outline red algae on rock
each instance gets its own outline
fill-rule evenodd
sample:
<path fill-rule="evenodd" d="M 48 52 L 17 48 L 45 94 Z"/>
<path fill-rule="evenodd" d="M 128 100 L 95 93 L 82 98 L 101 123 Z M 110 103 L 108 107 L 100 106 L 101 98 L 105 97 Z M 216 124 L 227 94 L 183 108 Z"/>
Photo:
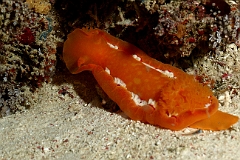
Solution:
<path fill-rule="evenodd" d="M 22 44 L 27 45 L 31 45 L 34 41 L 35 43 L 35 37 L 33 33 L 29 27 L 26 27 L 23 31 L 23 33 L 19 36 L 19 40 Z"/>

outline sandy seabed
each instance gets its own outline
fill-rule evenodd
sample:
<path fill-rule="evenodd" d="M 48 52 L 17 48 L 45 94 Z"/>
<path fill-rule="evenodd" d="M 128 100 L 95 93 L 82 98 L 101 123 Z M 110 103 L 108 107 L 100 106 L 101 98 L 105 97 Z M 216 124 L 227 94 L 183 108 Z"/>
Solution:
<path fill-rule="evenodd" d="M 231 129 L 223 131 L 203 131 L 191 134 L 193 130 L 189 128 L 181 131 L 171 131 L 147 124 L 130 120 L 120 113 L 112 113 L 107 111 L 100 107 L 100 100 L 97 94 L 93 93 L 92 89 L 88 90 L 89 81 L 86 79 L 93 79 L 90 73 L 84 72 L 78 75 L 71 75 L 68 73 L 62 73 L 54 77 L 54 83 L 46 84 L 33 95 L 34 99 L 37 99 L 38 104 L 32 108 L 23 113 L 18 113 L 0 119 L 0 159 L 238 159 L 240 156 L 240 147 L 239 143 L 240 139 L 240 123 L 235 124 Z M 231 112 L 233 114 L 239 115 L 238 110 L 233 111 L 228 108 L 221 107 L 222 110 Z M 91 98 L 84 101 L 78 96 L 84 93 Z M 65 95 L 59 93 L 63 87 L 68 89 Z M 85 80 L 80 77 L 87 77 Z"/>

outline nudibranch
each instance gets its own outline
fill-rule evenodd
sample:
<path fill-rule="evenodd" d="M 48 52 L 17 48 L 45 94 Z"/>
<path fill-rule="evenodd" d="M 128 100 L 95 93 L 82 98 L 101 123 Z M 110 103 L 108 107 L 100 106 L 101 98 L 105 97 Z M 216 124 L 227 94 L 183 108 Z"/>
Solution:
<path fill-rule="evenodd" d="M 67 67 L 72 74 L 76 74 L 85 70 L 91 71 L 98 83 L 104 91 L 120 108 L 124 113 L 132 119 L 173 130 L 180 130 L 186 127 L 196 128 L 210 130 L 220 130 L 227 129 L 238 121 L 238 117 L 218 110 L 218 101 L 210 89 L 206 86 L 198 82 L 194 77 L 177 68 L 167 64 L 164 64 L 150 57 L 133 45 L 129 43 L 114 37 L 104 31 L 97 29 L 84 29 L 75 29 L 68 37 L 64 44 L 63 51 L 63 59 Z"/>

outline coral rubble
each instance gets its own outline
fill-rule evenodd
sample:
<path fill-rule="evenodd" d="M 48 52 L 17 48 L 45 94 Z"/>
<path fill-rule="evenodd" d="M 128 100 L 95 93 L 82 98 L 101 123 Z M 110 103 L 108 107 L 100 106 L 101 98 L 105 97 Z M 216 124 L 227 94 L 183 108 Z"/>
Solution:
<path fill-rule="evenodd" d="M 50 82 L 55 70 L 56 58 L 56 52 L 57 42 L 61 40 L 52 35 L 55 33 L 54 26 L 57 25 L 52 22 L 53 17 L 35 12 L 34 10 L 28 8 L 26 3 L 21 0 L 3 0 L 0 5 L 0 71 L 0 108 L 1 112 L 0 117 L 6 115 L 13 113 L 16 111 L 22 110 L 30 107 L 34 100 L 32 96 L 33 91 L 37 89 L 44 82 Z"/>

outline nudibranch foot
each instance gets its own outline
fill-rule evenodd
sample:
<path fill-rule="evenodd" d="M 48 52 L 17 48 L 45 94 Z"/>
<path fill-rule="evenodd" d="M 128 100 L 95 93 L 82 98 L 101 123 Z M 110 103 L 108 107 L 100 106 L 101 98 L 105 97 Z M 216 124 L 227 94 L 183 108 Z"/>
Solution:
<path fill-rule="evenodd" d="M 217 112 L 213 114 L 213 115 L 206 119 L 204 119 L 195 123 L 190 125 L 190 127 L 195 128 L 203 129 L 208 130 L 223 130 L 228 128 L 232 125 L 230 124 L 234 124 L 240 119 L 237 116 L 231 115 L 227 113 L 225 113 L 221 111 L 217 111 Z"/>

